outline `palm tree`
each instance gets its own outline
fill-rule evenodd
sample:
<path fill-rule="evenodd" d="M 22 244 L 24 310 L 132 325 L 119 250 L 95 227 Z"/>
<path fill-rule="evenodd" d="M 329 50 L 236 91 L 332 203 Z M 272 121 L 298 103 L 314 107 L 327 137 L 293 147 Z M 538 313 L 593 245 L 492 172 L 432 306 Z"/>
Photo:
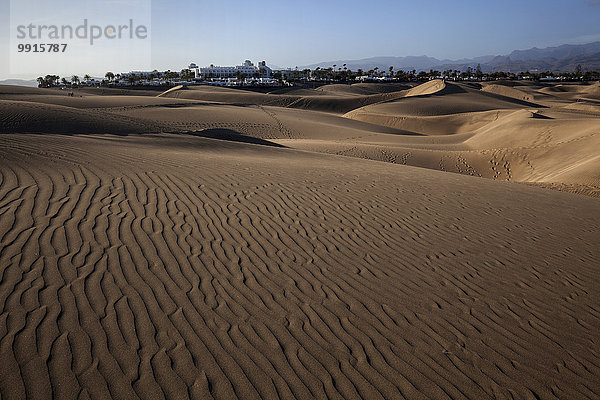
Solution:
<path fill-rule="evenodd" d="M 112 81 L 114 79 L 115 75 L 111 72 L 107 72 L 105 75 L 106 78 L 110 81 Z"/>
<path fill-rule="evenodd" d="M 476 69 L 475 73 L 477 78 L 480 80 L 483 75 L 482 71 L 481 66 L 479 63 L 476 68 Z"/>
<path fill-rule="evenodd" d="M 314 70 L 314 75 L 316 79 L 321 79 L 322 77 L 321 73 L 321 69 L 320 67 L 316 67 L 315 72 Z"/>
<path fill-rule="evenodd" d="M 71 80 L 72 84 L 76 86 L 77 85 L 80 83 L 80 79 L 77 75 L 73 75 L 75 76 L 72 76 Z"/>
<path fill-rule="evenodd" d="M 53 87 L 57 85 L 60 79 L 61 78 L 57 75 L 46 75 L 44 79 L 45 83 L 45 87 Z"/>
<path fill-rule="evenodd" d="M 392 66 L 389 67 L 390 78 L 393 77 L 393 71 L 394 67 Z"/>
<path fill-rule="evenodd" d="M 85 74 L 87 75 L 84 75 L 84 80 L 87 82 L 91 80 L 91 76 L 89 74 Z"/>

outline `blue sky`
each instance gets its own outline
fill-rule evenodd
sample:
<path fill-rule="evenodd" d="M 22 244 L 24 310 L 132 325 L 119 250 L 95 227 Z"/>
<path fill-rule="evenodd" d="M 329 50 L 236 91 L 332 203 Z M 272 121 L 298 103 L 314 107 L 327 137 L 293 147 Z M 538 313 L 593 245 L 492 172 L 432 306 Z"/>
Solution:
<path fill-rule="evenodd" d="M 212 63 L 224 65 L 236 64 L 247 58 L 257 61 L 263 59 L 277 66 L 294 67 L 323 61 L 385 56 L 428 55 L 433 57 L 454 59 L 493 54 L 506 54 L 513 50 L 557 45 L 567 43 L 585 43 L 600 40 L 600 1 L 582 0 L 538 0 L 522 1 L 508 0 L 496 2 L 463 0 L 444 1 L 426 0 L 368 2 L 364 0 L 326 1 L 307 0 L 302 1 L 268 0 L 254 1 L 146 0 L 151 3 L 151 63 L 154 68 L 178 70 L 193 61 L 203 65 Z M 10 0 L 0 0 L 0 79 L 20 74 L 10 74 L 6 54 L 14 49 L 9 48 L 10 22 Z M 88 71 L 56 71 L 57 74 L 85 73 L 100 74 L 108 61 L 103 54 L 85 56 L 90 65 Z M 128 0 L 94 1 L 105 4 L 107 12 L 119 14 L 120 5 Z M 40 3 L 51 4 L 54 0 L 40 0 Z M 73 1 L 83 9 L 81 2 Z"/>

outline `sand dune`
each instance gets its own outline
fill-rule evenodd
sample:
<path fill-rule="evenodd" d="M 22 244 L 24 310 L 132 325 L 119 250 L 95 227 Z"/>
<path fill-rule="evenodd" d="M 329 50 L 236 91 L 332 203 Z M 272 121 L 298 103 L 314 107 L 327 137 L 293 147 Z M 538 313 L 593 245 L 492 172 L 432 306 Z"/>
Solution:
<path fill-rule="evenodd" d="M 594 113 L 600 113 L 600 101 L 594 101 L 585 100 L 581 101 L 578 101 L 563 107 L 566 109 L 582 111 Z"/>
<path fill-rule="evenodd" d="M 33 102 L 0 100 L 0 133 L 57 133 L 61 134 L 94 133 L 122 134 L 137 133 L 148 133 L 162 129 L 155 123 L 128 117 L 124 117 L 111 113 L 95 112 L 91 110 L 83 110 L 71 107 Z"/>
<path fill-rule="evenodd" d="M 80 97 L 69 97 L 60 92 L 37 89 L 0 89 L 0 107 L 4 110 L 0 125 L 4 132 L 53 133 L 192 133 L 201 135 L 204 130 L 225 130 L 298 149 L 398 163 L 495 179 L 551 186 L 592 195 L 600 195 L 600 178 L 596 152 L 598 136 L 598 114 L 596 100 L 587 98 L 597 90 L 598 85 L 545 85 L 508 82 L 496 84 L 458 84 L 433 81 L 412 88 L 396 84 L 374 84 L 370 91 L 383 91 L 378 94 L 360 94 L 367 91 L 368 84 L 326 86 L 316 89 L 299 89 L 316 95 L 266 94 L 236 89 L 213 87 L 178 87 L 157 96 L 119 96 L 110 92 L 103 95 L 85 94 Z M 567 101 L 563 94 L 567 92 L 572 101 Z"/>
<path fill-rule="evenodd" d="M 322 88 L 316 89 L 300 89 L 303 91 L 296 93 L 287 91 L 283 94 L 268 94 L 236 89 L 220 87 L 191 87 L 185 90 L 177 90 L 161 95 L 165 97 L 219 102 L 229 104 L 247 104 L 296 108 L 343 114 L 351 110 L 370 104 L 402 97 L 404 93 L 405 85 L 397 85 L 395 92 L 389 89 L 381 93 L 360 95 L 350 88 L 350 96 L 348 91 L 341 91 L 338 87 L 330 92 Z"/>
<path fill-rule="evenodd" d="M 113 109 L 128 107 L 140 108 L 141 107 L 161 106 L 165 107 L 179 105 L 204 104 L 207 102 L 178 99 L 161 98 L 146 96 L 105 96 L 89 95 L 78 97 L 71 97 L 64 95 L 35 96 L 33 99 L 29 96 L 23 96 L 13 97 L 9 99 L 2 99 L 0 96 L 0 101 L 19 101 L 52 105 L 58 105 L 78 109 L 92 109 L 96 108 Z"/>
<path fill-rule="evenodd" d="M 597 199 L 383 163 L 185 136 L 109 137 L 2 135 L 0 236 L 2 361 L 0 391 L 5 396 L 107 397 L 282 398 L 395 398 L 490 397 L 589 398 L 599 395 L 598 334 L 598 220 Z"/>
<path fill-rule="evenodd" d="M 45 89 L 29 87 L 21 86 L 10 85 L 6 85 L 0 84 L 0 98 L 3 98 L 5 96 L 31 95 L 48 95 L 49 90 Z"/>
<path fill-rule="evenodd" d="M 579 99 L 589 99 L 600 100 L 600 85 L 597 83 L 585 85 L 571 84 L 568 83 L 553 85 L 539 89 L 539 92 L 545 94 L 549 95 L 563 102 L 569 102 L 576 101 Z"/>
<path fill-rule="evenodd" d="M 599 199 L 560 191 L 600 196 L 600 115 L 582 106 L 593 102 L 594 86 L 520 85 L 515 88 L 535 101 L 484 91 L 481 86 L 432 83 L 419 87 L 353 85 L 320 88 L 321 94 L 265 94 L 221 88 L 178 88 L 160 97 L 95 91 L 73 98 L 48 90 L 23 91 L 0 87 L 0 398 L 349 398 L 471 398 L 594 399 L 600 397 L 600 273 Z"/>
<path fill-rule="evenodd" d="M 370 95 L 386 93 L 391 93 L 411 89 L 412 84 L 368 83 L 358 83 L 350 85 L 344 84 L 337 84 L 325 85 L 315 90 L 315 92 L 319 92 L 340 95 Z"/>
<path fill-rule="evenodd" d="M 489 93 L 483 91 L 470 89 L 452 84 L 444 84 L 440 82 L 435 86 L 423 88 L 419 87 L 409 90 L 409 92 L 414 91 L 412 95 L 394 100 L 371 105 L 353 111 L 349 114 L 350 118 L 354 113 L 365 113 L 401 116 L 434 116 L 507 109 L 516 109 L 526 107 L 534 107 L 539 105 Z"/>
<path fill-rule="evenodd" d="M 445 90 L 447 87 L 445 83 L 439 80 L 432 80 L 432 81 L 425 83 L 408 90 L 404 97 L 422 96 L 439 93 Z"/>
<path fill-rule="evenodd" d="M 529 102 L 534 102 L 534 96 L 517 89 L 509 87 L 502 85 L 490 84 L 483 86 L 481 90 L 485 92 L 497 94 L 502 96 L 509 97 Z"/>

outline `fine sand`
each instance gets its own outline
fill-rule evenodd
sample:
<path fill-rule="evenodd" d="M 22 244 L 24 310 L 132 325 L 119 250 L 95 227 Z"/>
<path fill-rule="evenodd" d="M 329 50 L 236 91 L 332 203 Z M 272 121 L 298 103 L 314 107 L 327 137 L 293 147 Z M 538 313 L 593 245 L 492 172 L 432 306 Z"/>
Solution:
<path fill-rule="evenodd" d="M 169 92 L 83 89 L 70 98 L 60 91 L 0 86 L 0 398 L 131 399 L 231 398 L 592 399 L 600 398 L 600 155 L 600 86 L 576 84 L 549 85 L 524 83 L 454 84 L 435 81 L 421 85 L 381 84 L 334 85 L 269 93 L 206 87 L 175 88 Z"/>

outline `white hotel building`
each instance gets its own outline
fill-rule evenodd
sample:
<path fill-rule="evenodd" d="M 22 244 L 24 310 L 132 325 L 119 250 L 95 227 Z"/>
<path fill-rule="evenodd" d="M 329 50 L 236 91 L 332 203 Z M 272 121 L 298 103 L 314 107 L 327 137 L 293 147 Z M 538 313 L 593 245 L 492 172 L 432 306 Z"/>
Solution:
<path fill-rule="evenodd" d="M 190 64 L 189 69 L 195 72 L 195 78 L 237 78 L 240 74 L 244 74 L 248 78 L 255 77 L 257 73 L 259 77 L 270 77 L 273 71 L 267 66 L 265 61 L 262 61 L 255 65 L 249 60 L 245 60 L 242 65 L 226 67 L 211 65 L 208 67 L 199 67 L 194 63 Z"/>

